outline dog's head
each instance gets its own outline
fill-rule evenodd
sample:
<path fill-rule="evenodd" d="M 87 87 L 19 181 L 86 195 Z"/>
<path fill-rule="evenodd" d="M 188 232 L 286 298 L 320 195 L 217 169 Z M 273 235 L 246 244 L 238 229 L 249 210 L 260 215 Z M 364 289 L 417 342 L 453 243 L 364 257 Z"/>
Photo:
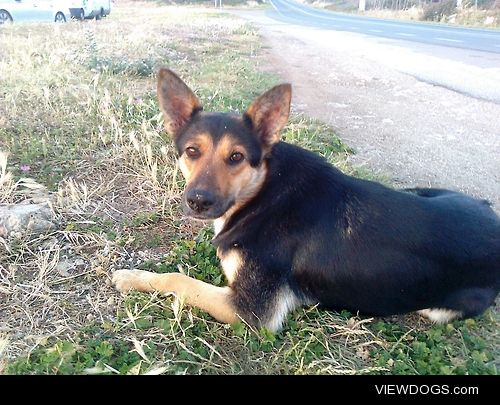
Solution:
<path fill-rule="evenodd" d="M 221 217 L 230 210 L 240 207 L 257 194 L 266 177 L 267 169 L 264 159 L 280 138 L 280 132 L 288 120 L 291 97 L 291 86 L 287 84 L 278 85 L 257 98 L 241 116 L 225 113 L 203 113 L 200 101 L 184 82 L 174 73 L 167 69 L 161 69 L 158 78 L 158 95 L 160 106 L 164 116 L 165 128 L 174 140 L 179 156 L 179 166 L 187 182 L 183 198 L 183 209 L 185 214 L 200 219 L 213 219 Z"/>

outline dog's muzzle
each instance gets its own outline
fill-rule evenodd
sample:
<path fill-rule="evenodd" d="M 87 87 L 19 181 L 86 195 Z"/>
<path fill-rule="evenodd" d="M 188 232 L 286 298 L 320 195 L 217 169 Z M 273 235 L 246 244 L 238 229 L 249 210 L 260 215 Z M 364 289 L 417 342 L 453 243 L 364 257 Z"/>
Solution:
<path fill-rule="evenodd" d="M 190 190 L 186 195 L 186 202 L 189 208 L 195 213 L 200 214 L 204 212 L 209 210 L 215 203 L 216 198 L 214 194 L 207 190 L 200 190 L 196 189 L 194 190 Z"/>
<path fill-rule="evenodd" d="M 199 219 L 214 219 L 222 216 L 232 204 L 231 202 L 224 201 L 219 198 L 212 192 L 208 190 L 198 189 L 193 189 L 185 192 L 184 199 L 184 213 L 189 216 Z"/>

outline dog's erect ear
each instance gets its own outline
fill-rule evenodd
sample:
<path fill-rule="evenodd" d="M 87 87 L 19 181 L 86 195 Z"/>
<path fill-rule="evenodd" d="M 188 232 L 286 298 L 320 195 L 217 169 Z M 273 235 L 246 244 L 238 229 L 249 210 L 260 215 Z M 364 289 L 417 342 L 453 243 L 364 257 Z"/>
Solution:
<path fill-rule="evenodd" d="M 202 109 L 201 103 L 194 93 L 190 89 L 175 73 L 168 69 L 163 68 L 159 70 L 157 88 L 157 93 L 161 110 L 164 116 L 165 130 L 175 139 L 180 128 L 189 121 L 194 114 Z"/>
<path fill-rule="evenodd" d="M 254 100 L 250 106 L 246 111 L 244 115 L 250 119 L 256 131 L 263 146 L 269 147 L 278 142 L 280 138 L 280 131 L 285 125 L 289 117 L 291 98 L 291 84 L 281 84 L 269 90 Z"/>

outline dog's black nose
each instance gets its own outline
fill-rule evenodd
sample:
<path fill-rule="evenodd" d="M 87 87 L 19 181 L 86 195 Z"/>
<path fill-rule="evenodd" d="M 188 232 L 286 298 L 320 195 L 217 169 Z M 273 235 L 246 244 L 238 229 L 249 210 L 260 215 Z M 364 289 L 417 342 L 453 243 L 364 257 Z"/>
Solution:
<path fill-rule="evenodd" d="M 196 190 L 191 190 L 187 193 L 186 198 L 187 203 L 190 208 L 195 212 L 200 213 L 208 210 L 212 206 L 214 205 L 215 201 L 215 195 L 211 192 L 207 190 L 203 190 L 195 189 Z"/>

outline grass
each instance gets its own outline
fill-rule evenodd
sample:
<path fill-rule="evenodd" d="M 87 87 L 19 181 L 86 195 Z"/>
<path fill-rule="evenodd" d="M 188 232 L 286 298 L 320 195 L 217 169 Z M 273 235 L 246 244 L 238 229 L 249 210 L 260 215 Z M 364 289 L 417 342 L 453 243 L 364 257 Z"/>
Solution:
<path fill-rule="evenodd" d="M 164 134 L 155 94 L 155 70 L 165 64 L 181 74 L 200 96 L 206 110 L 242 111 L 255 96 L 280 81 L 277 77 L 259 70 L 259 38 L 254 29 L 241 20 L 201 9 L 119 4 L 107 20 L 63 24 L 14 24 L 0 29 L 0 151 L 0 202 L 49 199 L 59 224 L 57 230 L 47 234 L 0 239 L 0 372 L 8 374 L 199 374 L 496 374 L 498 365 L 498 313 L 492 309 L 478 319 L 436 327 L 415 315 L 375 319 L 305 307 L 290 314 L 282 331 L 276 334 L 252 328 L 242 323 L 229 326 L 217 323 L 211 317 L 172 298 L 134 292 L 122 297 L 110 285 L 110 276 L 115 269 L 138 268 L 161 272 L 179 271 L 220 286 L 225 283 L 213 248 L 211 228 L 185 219 L 178 210 L 183 181 L 176 168 L 173 148 Z M 345 171 L 365 178 L 374 175 L 348 166 L 347 159 L 351 152 L 327 126 L 294 113 L 283 138 L 318 152 Z"/>

